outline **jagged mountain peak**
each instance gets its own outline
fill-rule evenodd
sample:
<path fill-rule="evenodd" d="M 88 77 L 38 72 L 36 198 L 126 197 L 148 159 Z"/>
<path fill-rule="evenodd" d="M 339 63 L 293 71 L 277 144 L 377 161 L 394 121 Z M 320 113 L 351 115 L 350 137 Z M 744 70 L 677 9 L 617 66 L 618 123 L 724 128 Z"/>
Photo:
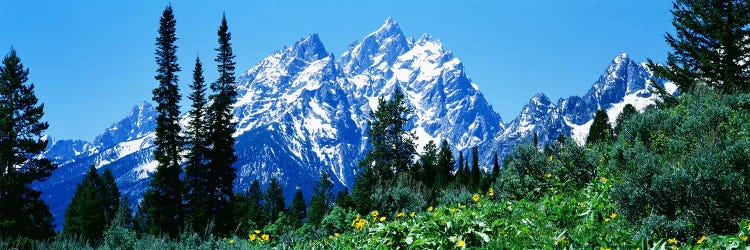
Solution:
<path fill-rule="evenodd" d="M 551 101 L 544 93 L 541 92 L 537 92 L 530 100 L 528 105 L 547 106 L 553 103 Z"/>
<path fill-rule="evenodd" d="M 643 91 L 646 87 L 648 80 L 652 74 L 644 67 L 630 58 L 627 53 L 621 53 L 612 59 L 605 71 L 586 94 L 583 98 L 586 102 L 596 104 L 598 109 L 608 109 L 612 103 L 620 103 L 626 95 L 635 94 Z"/>
<path fill-rule="evenodd" d="M 324 46 L 317 33 L 313 33 L 313 34 L 301 39 L 294 44 L 290 49 L 291 53 L 289 53 L 291 57 L 297 58 L 308 61 L 318 60 L 329 55 Z"/>
<path fill-rule="evenodd" d="M 144 136 L 155 131 L 156 123 L 155 119 L 157 115 L 155 108 L 148 101 L 144 101 L 131 108 L 129 115 L 106 129 L 105 132 L 95 138 L 93 144 L 98 147 L 107 147 L 120 142 L 133 140 Z"/>
<path fill-rule="evenodd" d="M 395 36 L 399 36 L 397 35 L 403 36 L 402 32 L 399 26 L 397 21 L 393 18 L 389 16 L 380 27 L 369 35 L 368 36 L 386 37 Z"/>
<path fill-rule="evenodd" d="M 373 32 L 367 35 L 361 42 L 352 44 L 341 56 L 342 67 L 345 73 L 352 75 L 359 74 L 371 68 L 385 68 L 393 63 L 397 57 L 410 49 L 410 43 L 404 35 L 397 23 L 393 18 L 389 17 L 385 21 L 383 25 Z"/>

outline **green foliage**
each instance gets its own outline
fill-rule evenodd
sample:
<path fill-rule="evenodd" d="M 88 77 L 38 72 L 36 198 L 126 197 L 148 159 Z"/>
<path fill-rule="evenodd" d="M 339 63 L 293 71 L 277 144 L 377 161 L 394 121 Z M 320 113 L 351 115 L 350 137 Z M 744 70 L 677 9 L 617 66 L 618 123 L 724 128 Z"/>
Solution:
<path fill-rule="evenodd" d="M 331 204 L 332 193 L 333 183 L 328 172 L 324 170 L 325 171 L 321 171 L 319 179 L 314 188 L 314 192 L 313 196 L 310 201 L 309 209 L 307 215 L 308 217 L 307 222 L 312 225 L 319 225 L 324 216 L 329 212 Z M 344 195 L 346 198 L 346 192 L 344 191 Z"/>
<path fill-rule="evenodd" d="M 374 209 L 386 213 L 395 213 L 399 211 L 404 211 L 408 210 L 413 211 L 427 206 L 427 193 L 431 190 L 426 190 L 417 182 L 413 180 L 406 174 L 398 175 L 398 179 L 391 183 L 382 182 L 376 185 L 370 196 L 371 202 L 376 205 Z"/>
<path fill-rule="evenodd" d="M 91 166 L 81 182 L 77 187 L 76 191 L 70 203 L 65 212 L 64 235 L 79 237 L 95 246 L 100 244 L 102 240 L 104 230 L 112 224 L 112 221 L 120 208 L 119 191 L 116 186 L 111 172 L 107 169 L 100 177 L 95 167 Z"/>
<path fill-rule="evenodd" d="M 265 205 L 269 220 L 269 223 L 273 223 L 279 218 L 279 214 L 285 210 L 285 200 L 283 192 L 283 189 L 277 177 L 272 177 L 268 187 L 266 191 L 266 201 Z"/>
<path fill-rule="evenodd" d="M 289 216 L 296 220 L 295 229 L 301 226 L 302 222 L 305 218 L 307 212 L 307 208 L 305 202 L 302 191 L 298 188 L 295 193 L 292 202 L 291 206 L 289 208 Z"/>
<path fill-rule="evenodd" d="M 45 239 L 53 236 L 52 216 L 47 205 L 39 198 L 41 192 L 31 189 L 30 184 L 35 181 L 41 181 L 50 176 L 52 171 L 57 168 L 50 160 L 40 155 L 46 148 L 48 141 L 42 139 L 42 135 L 48 127 L 48 123 L 41 121 L 44 105 L 39 103 L 34 93 L 34 84 L 27 84 L 29 70 L 24 67 L 14 49 L 12 47 L 10 51 L 4 58 L 0 67 L 0 146 L 0 192 L 0 237 L 25 237 L 33 239 Z"/>
<path fill-rule="evenodd" d="M 599 143 L 604 143 L 611 142 L 614 138 L 614 134 L 611 126 L 609 123 L 609 119 L 606 111 L 602 110 L 597 110 L 590 128 L 589 133 L 586 139 L 586 146 L 592 146 Z"/>
<path fill-rule="evenodd" d="M 478 189 L 482 175 L 481 169 L 479 167 L 479 157 L 478 148 L 479 147 L 475 146 L 472 149 L 472 163 L 470 171 L 470 187 L 475 190 Z"/>
<path fill-rule="evenodd" d="M 551 176 L 551 168 L 544 156 L 534 147 L 530 145 L 521 145 L 513 149 L 515 150 L 504 159 L 504 169 L 500 174 L 494 185 L 501 197 L 508 197 L 516 199 L 527 197 L 532 200 L 541 196 L 546 189 L 552 186 L 549 179 Z"/>
<path fill-rule="evenodd" d="M 189 98 L 192 102 L 192 109 L 188 112 L 189 118 L 187 136 L 186 140 L 188 152 L 186 157 L 185 170 L 185 204 L 184 208 L 186 216 L 186 226 L 199 231 L 207 224 L 210 216 L 207 211 L 209 202 L 206 195 L 209 181 L 207 177 L 211 175 L 206 165 L 206 161 L 209 147 L 208 134 L 208 129 L 206 118 L 206 110 L 207 102 L 205 98 L 206 89 L 202 66 L 199 58 L 196 58 L 195 67 L 193 71 L 193 81 L 191 85 L 192 92 Z"/>
<path fill-rule="evenodd" d="M 736 95 L 720 96 L 707 92 L 700 95 L 681 95 L 679 104 L 674 108 L 649 110 L 643 114 L 633 116 L 624 126 L 619 139 L 612 149 L 612 167 L 623 180 L 615 187 L 612 194 L 616 207 L 630 222 L 641 225 L 641 234 L 646 236 L 686 238 L 701 233 L 735 233 L 737 223 L 750 213 L 750 171 L 746 168 L 750 162 L 750 111 L 750 95 Z"/>
<path fill-rule="evenodd" d="M 322 229 L 329 235 L 336 233 L 341 233 L 353 230 L 351 225 L 352 221 L 356 218 L 357 214 L 353 209 L 349 208 L 343 208 L 339 206 L 334 206 L 330 212 L 321 220 L 320 227 Z"/>
<path fill-rule="evenodd" d="M 167 6 L 163 12 L 160 20 L 159 35 L 156 39 L 156 52 L 157 74 L 154 78 L 160 83 L 153 91 L 153 101 L 157 102 L 156 110 L 157 114 L 156 121 L 154 158 L 158 164 L 145 193 L 143 202 L 148 219 L 146 223 L 150 233 L 165 233 L 175 238 L 181 230 L 184 218 L 183 209 L 183 192 L 184 184 L 180 178 L 182 171 L 180 163 L 183 140 L 181 136 L 181 129 L 179 123 L 180 115 L 179 102 L 181 98 L 179 91 L 177 74 L 180 70 L 177 60 L 176 51 L 175 21 L 171 6 Z"/>
<path fill-rule="evenodd" d="M 432 174 L 436 177 L 434 177 L 434 182 L 432 188 L 434 190 L 438 190 L 447 187 L 453 180 L 452 176 L 452 172 L 456 163 L 454 157 L 447 140 L 443 140 L 440 147 L 437 157 L 438 157 L 436 165 L 436 172 Z"/>
<path fill-rule="evenodd" d="M 629 104 L 626 104 L 623 108 L 621 112 L 616 119 L 616 125 L 614 129 L 614 134 L 619 135 L 622 129 L 622 124 L 626 121 L 631 117 L 636 114 L 638 114 L 638 112 L 633 105 Z"/>
<path fill-rule="evenodd" d="M 667 65 L 659 65 L 649 60 L 648 66 L 652 69 L 657 77 L 669 80 L 676 84 L 683 93 L 692 93 L 701 86 L 708 86 L 721 93 L 750 93 L 750 63 L 739 63 L 750 57 L 750 39 L 746 38 L 750 30 L 750 2 L 743 0 L 675 0 L 672 12 L 676 34 L 666 34 L 666 42 L 675 50 L 667 55 Z"/>
<path fill-rule="evenodd" d="M 358 167 L 372 169 L 374 174 L 379 180 L 386 181 L 392 180 L 398 174 L 406 171 L 411 168 L 413 158 L 416 153 L 414 132 L 409 132 L 405 127 L 409 116 L 414 111 L 406 106 L 405 97 L 399 88 L 395 88 L 392 99 L 388 100 L 382 97 L 379 100 L 378 109 L 370 114 L 372 119 L 369 123 L 368 140 L 372 147 L 360 162 Z"/>
<path fill-rule="evenodd" d="M 202 210 L 207 214 L 206 218 L 214 222 L 213 234 L 221 235 L 227 235 L 234 230 L 233 226 L 235 224 L 228 215 L 233 213 L 229 204 L 234 194 L 233 189 L 233 183 L 236 177 L 236 169 L 232 166 L 237 160 L 234 147 L 235 141 L 234 134 L 236 125 L 233 121 L 232 107 L 236 99 L 237 94 L 235 84 L 235 67 L 234 56 L 231 45 L 231 34 L 228 29 L 227 20 L 224 14 L 217 34 L 219 47 L 214 50 L 218 53 L 214 60 L 217 64 L 218 78 L 215 82 L 211 83 L 210 87 L 213 93 L 210 97 L 211 101 L 207 111 L 208 131 L 207 144 L 211 145 L 206 156 L 206 172 L 211 173 L 205 175 L 206 181 L 203 187 L 207 192 L 202 194 L 207 202 Z"/>

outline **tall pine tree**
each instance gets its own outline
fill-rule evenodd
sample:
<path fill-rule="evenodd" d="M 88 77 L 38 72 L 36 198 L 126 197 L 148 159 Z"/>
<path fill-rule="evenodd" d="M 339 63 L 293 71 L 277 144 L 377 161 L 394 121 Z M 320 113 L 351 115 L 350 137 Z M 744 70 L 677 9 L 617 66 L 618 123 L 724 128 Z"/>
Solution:
<path fill-rule="evenodd" d="M 590 128 L 589 133 L 586 139 L 586 146 L 592 146 L 599 143 L 605 142 L 609 142 L 613 140 L 614 136 L 612 128 L 609 123 L 609 119 L 606 111 L 602 110 L 598 110 L 595 114 L 593 122 Z"/>
<path fill-rule="evenodd" d="M 370 113 L 372 120 L 368 122 L 370 127 L 368 142 L 373 146 L 359 162 L 358 170 L 362 170 L 355 178 L 355 183 L 352 189 L 352 197 L 355 201 L 356 209 L 361 213 L 365 213 L 378 204 L 371 204 L 371 195 L 376 185 L 388 185 L 397 174 L 404 172 L 411 168 L 413 158 L 416 152 L 414 133 L 407 131 L 405 127 L 412 109 L 406 107 L 405 98 L 400 89 L 396 88 L 391 99 L 379 98 L 378 110 Z"/>
<path fill-rule="evenodd" d="M 91 166 L 81 182 L 77 186 L 76 191 L 70 203 L 65 212 L 64 233 L 72 237 L 81 237 L 86 240 L 91 244 L 95 246 L 99 245 L 103 238 L 104 230 L 111 225 L 118 211 L 120 201 L 119 190 L 115 184 L 112 173 L 108 169 L 100 176 L 95 168 Z"/>
<path fill-rule="evenodd" d="M 182 170 L 180 165 L 182 145 L 182 140 L 180 133 L 179 117 L 180 113 L 179 106 L 180 96 L 177 83 L 178 79 L 176 73 L 181 70 L 177 62 L 175 27 L 176 23 L 171 7 L 167 5 L 160 20 L 159 35 L 156 39 L 156 52 L 157 74 L 154 78 L 159 82 L 159 86 L 153 90 L 153 99 L 157 104 L 156 133 L 154 157 L 158 164 L 149 186 L 144 195 L 143 204 L 148 218 L 146 222 L 148 231 L 155 234 L 166 234 L 171 237 L 177 236 L 183 228 L 183 195 L 184 185 L 180 177 Z"/>
<path fill-rule="evenodd" d="M 435 181 L 436 175 L 438 155 L 438 150 L 436 146 L 433 141 L 429 141 L 423 148 L 423 152 L 413 171 L 413 177 L 417 180 L 421 181 L 428 189 L 432 189 Z"/>
<path fill-rule="evenodd" d="M 293 217 L 294 221 L 294 227 L 297 228 L 301 225 L 306 216 L 307 212 L 307 208 L 302 191 L 301 189 L 297 188 L 294 195 L 291 206 L 289 208 L 289 216 Z"/>
<path fill-rule="evenodd" d="M 750 63 L 746 63 L 750 55 L 750 3 L 746 0 L 675 0 L 673 6 L 673 24 L 676 31 L 675 35 L 666 33 L 666 41 L 674 51 L 668 53 L 666 65 L 658 65 L 649 59 L 648 65 L 654 72 L 656 76 L 672 81 L 684 92 L 691 92 L 700 85 L 706 85 L 724 93 L 750 93 Z"/>
<path fill-rule="evenodd" d="M 232 107 L 236 99 L 234 54 L 231 47 L 231 35 L 229 31 L 225 15 L 223 15 L 218 33 L 218 44 L 216 60 L 219 78 L 209 86 L 213 92 L 207 114 L 209 127 L 208 140 L 211 146 L 206 157 L 207 161 L 207 172 L 205 188 L 205 198 L 208 202 L 205 210 L 207 217 L 215 222 L 214 232 L 224 236 L 233 230 L 231 216 L 222 216 L 226 214 L 232 214 L 230 203 L 233 193 L 233 182 L 236 177 L 236 169 L 232 166 L 237 160 L 234 148 L 234 140 L 235 125 L 233 121 Z"/>
<path fill-rule="evenodd" d="M 499 175 L 500 171 L 500 167 L 498 157 L 498 153 L 496 152 L 494 152 L 493 160 L 492 177 L 492 181 L 494 181 Z"/>
<path fill-rule="evenodd" d="M 406 106 L 405 97 L 399 88 L 395 88 L 392 99 L 388 100 L 381 97 L 379 101 L 378 109 L 370 114 L 372 121 L 369 122 L 370 128 L 368 132 L 368 141 L 373 146 L 366 154 L 365 158 L 360 161 L 359 166 L 363 168 L 371 168 L 379 179 L 383 181 L 389 181 L 398 173 L 408 170 L 411 166 L 413 157 L 416 152 L 414 140 L 415 136 L 413 132 L 410 132 L 405 128 L 409 115 L 414 111 Z"/>
<path fill-rule="evenodd" d="M 279 214 L 285 210 L 285 200 L 283 192 L 283 188 L 277 177 L 272 177 L 270 181 L 269 185 L 266 191 L 266 208 L 268 212 L 269 218 L 269 223 L 273 223 L 279 218 Z"/>
<path fill-rule="evenodd" d="M 307 223 L 314 225 L 319 225 L 325 215 L 329 212 L 332 194 L 333 183 L 327 170 L 323 170 L 320 174 L 318 182 L 314 185 L 313 195 L 310 201 L 308 208 L 307 218 Z"/>
<path fill-rule="evenodd" d="M 185 165 L 185 181 L 187 189 L 185 195 L 186 202 L 185 207 L 187 222 L 192 229 L 196 231 L 203 232 L 205 227 L 209 224 L 210 217 L 208 207 L 210 202 L 205 194 L 209 193 L 207 177 L 211 174 L 206 166 L 206 160 L 209 147 L 208 142 L 208 128 L 206 124 L 206 108 L 207 102 L 205 98 L 206 89 L 202 66 L 199 58 L 196 58 L 195 67 L 193 71 L 193 81 L 191 85 L 192 92 L 189 98 L 192 102 L 192 108 L 189 113 L 189 128 L 187 140 L 186 140 L 188 147 L 187 161 Z"/>
<path fill-rule="evenodd" d="M 435 177 L 434 184 L 435 189 L 442 189 L 447 187 L 452 180 L 452 172 L 455 165 L 456 164 L 451 150 L 447 140 L 443 140 L 438 153 L 438 157 L 436 165 L 436 172 L 434 173 Z"/>
<path fill-rule="evenodd" d="M 481 170 L 479 167 L 479 163 L 478 148 L 479 147 L 475 146 L 472 149 L 472 162 L 470 174 L 471 178 L 471 186 L 473 189 L 477 189 L 482 176 Z"/>
<path fill-rule="evenodd" d="M 31 189 L 30 184 L 34 181 L 41 181 L 50 176 L 52 171 L 57 168 L 50 160 L 40 155 L 49 142 L 41 137 L 48 127 L 48 123 L 40 121 L 43 115 L 44 104 L 39 104 L 34 92 L 34 84 L 27 84 L 29 70 L 24 67 L 15 51 L 12 47 L 0 66 L 0 237 L 15 237 L 19 236 L 40 239 L 48 238 L 53 235 L 52 216 L 47 205 L 39 197 L 41 192 Z"/>

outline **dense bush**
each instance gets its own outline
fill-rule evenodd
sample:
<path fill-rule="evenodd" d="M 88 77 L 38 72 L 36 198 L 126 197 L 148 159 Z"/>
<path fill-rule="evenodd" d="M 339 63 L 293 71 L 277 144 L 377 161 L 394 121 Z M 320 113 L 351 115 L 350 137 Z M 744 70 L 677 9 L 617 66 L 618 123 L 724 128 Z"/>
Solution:
<path fill-rule="evenodd" d="M 738 95 L 718 96 L 709 91 L 698 95 L 683 95 L 678 105 L 668 109 L 653 109 L 631 118 L 624 124 L 611 153 L 611 167 L 621 178 L 612 193 L 615 205 L 630 222 L 640 224 L 643 236 L 672 237 L 684 238 L 701 233 L 737 233 L 737 223 L 750 214 L 750 121 L 750 95 Z"/>

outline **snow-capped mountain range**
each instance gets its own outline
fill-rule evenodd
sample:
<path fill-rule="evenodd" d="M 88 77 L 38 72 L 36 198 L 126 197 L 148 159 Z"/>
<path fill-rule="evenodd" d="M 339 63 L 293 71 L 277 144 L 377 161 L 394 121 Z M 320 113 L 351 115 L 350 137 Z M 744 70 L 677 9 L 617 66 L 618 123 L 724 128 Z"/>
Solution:
<path fill-rule="evenodd" d="M 648 91 L 651 74 L 644 65 L 634 62 L 625 54 L 618 55 L 584 96 L 573 96 L 553 102 L 541 93 L 534 96 L 515 119 L 505 123 L 487 101 L 477 85 L 469 78 L 461 61 L 438 40 L 426 34 L 417 39 L 405 37 L 395 20 L 388 18 L 381 27 L 348 47 L 338 59 L 324 47 L 317 34 L 312 34 L 283 49 L 276 51 L 237 78 L 238 99 L 233 112 L 237 120 L 236 136 L 237 174 L 234 192 L 244 192 L 252 180 L 258 179 L 264 187 L 273 175 L 284 183 L 285 195 L 290 200 L 296 188 L 300 188 L 308 199 L 321 169 L 330 171 L 338 187 L 351 187 L 358 161 L 367 150 L 367 125 L 380 97 L 388 98 L 395 88 L 402 90 L 413 112 L 408 127 L 418 135 L 420 147 L 430 140 L 439 141 L 446 138 L 457 151 L 479 146 L 483 161 L 489 163 L 492 152 L 497 151 L 502 157 L 520 143 L 529 141 L 535 131 L 542 143 L 554 140 L 560 134 L 572 136 L 582 143 L 597 109 L 606 109 L 612 122 L 625 104 L 630 103 L 642 110 L 657 98 Z M 92 141 L 50 139 L 46 155 L 60 166 L 47 181 L 34 184 L 51 208 L 59 228 L 62 223 L 64 212 L 79 182 L 89 166 L 112 169 L 122 193 L 135 202 L 140 198 L 156 165 L 152 155 L 156 112 L 147 101 L 135 106 L 125 118 L 110 127 Z"/>

